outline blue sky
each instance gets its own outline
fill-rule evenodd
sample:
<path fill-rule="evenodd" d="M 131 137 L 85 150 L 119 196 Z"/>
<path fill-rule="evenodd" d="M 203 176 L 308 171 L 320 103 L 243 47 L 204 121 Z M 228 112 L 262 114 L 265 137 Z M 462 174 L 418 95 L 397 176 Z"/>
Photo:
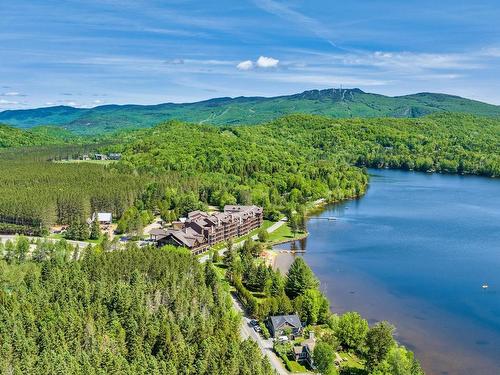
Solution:
<path fill-rule="evenodd" d="M 308 89 L 336 87 L 358 87 L 366 91 L 390 95 L 401 95 L 424 91 L 443 92 L 500 104 L 500 7 L 497 0 L 397 0 L 307 1 L 247 0 L 193 1 L 89 0 L 83 1 L 17 0 L 2 2 L 0 9 L 0 110 L 57 105 L 88 107 L 104 104 L 184 102 L 223 96 L 270 96 L 300 92 Z"/>

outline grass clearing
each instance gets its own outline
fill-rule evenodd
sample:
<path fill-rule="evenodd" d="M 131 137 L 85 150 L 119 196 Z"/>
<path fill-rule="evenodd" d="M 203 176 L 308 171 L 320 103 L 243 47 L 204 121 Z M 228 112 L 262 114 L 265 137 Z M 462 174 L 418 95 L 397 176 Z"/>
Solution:
<path fill-rule="evenodd" d="M 353 374 L 351 375 L 365 374 L 366 372 L 364 364 L 364 361 L 351 352 L 338 352 L 339 356 L 344 359 L 344 358 L 348 360 L 341 363 L 342 374 Z"/>
<path fill-rule="evenodd" d="M 293 373 L 307 373 L 309 372 L 306 367 L 302 365 L 295 361 L 288 361 L 289 370 Z"/>
<path fill-rule="evenodd" d="M 307 232 L 300 231 L 295 233 L 294 234 L 288 224 L 288 222 L 280 227 L 275 231 L 269 234 L 268 242 L 274 244 L 282 242 L 290 241 L 303 238 L 307 236 Z"/>

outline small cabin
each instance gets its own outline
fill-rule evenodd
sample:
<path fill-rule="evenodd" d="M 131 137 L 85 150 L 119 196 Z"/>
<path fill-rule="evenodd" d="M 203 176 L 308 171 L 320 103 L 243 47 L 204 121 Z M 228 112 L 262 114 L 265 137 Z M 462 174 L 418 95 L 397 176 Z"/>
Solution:
<path fill-rule="evenodd" d="M 100 225 L 108 225 L 112 223 L 112 213 L 107 213 L 102 212 L 98 213 L 94 213 L 92 217 L 92 221 L 97 220 Z"/>

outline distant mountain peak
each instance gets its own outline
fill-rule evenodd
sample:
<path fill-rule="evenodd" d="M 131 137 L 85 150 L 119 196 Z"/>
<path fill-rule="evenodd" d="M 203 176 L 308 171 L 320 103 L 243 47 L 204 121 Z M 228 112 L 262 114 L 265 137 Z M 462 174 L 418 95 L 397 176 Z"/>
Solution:
<path fill-rule="evenodd" d="M 358 88 L 331 88 L 318 90 L 308 90 L 301 93 L 271 97 L 220 97 L 193 103 L 168 103 L 152 105 L 106 105 L 85 109 L 64 106 L 0 112 L 0 121 L 18 127 L 29 128 L 39 125 L 56 125 L 78 133 L 91 134 L 152 126 L 168 120 L 177 120 L 196 123 L 221 125 L 230 124 L 255 124 L 267 122 L 283 116 L 295 113 L 321 115 L 334 118 L 409 117 L 421 117 L 432 113 L 447 112 L 455 112 L 494 117 L 500 117 L 500 107 L 451 95 L 432 93 L 422 93 L 393 97 L 377 94 L 367 93 Z"/>
<path fill-rule="evenodd" d="M 320 89 L 308 90 L 301 93 L 289 96 L 290 97 L 306 99 L 311 100 L 316 100 L 327 99 L 335 101 L 350 100 L 354 99 L 354 94 L 365 94 L 365 92 L 358 88 L 347 89 L 343 88 L 330 88 L 328 89 Z"/>

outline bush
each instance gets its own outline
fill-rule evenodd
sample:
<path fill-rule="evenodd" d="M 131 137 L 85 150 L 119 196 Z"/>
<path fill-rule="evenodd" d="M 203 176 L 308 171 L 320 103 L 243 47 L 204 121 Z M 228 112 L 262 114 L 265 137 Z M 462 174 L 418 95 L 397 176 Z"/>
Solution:
<path fill-rule="evenodd" d="M 258 240 L 261 242 L 267 242 L 269 238 L 269 233 L 266 229 L 262 228 L 258 231 Z"/>
<path fill-rule="evenodd" d="M 267 327 L 263 322 L 259 322 L 259 327 L 261 328 L 262 334 L 265 339 L 269 339 L 270 337 L 270 333 Z"/>
<path fill-rule="evenodd" d="M 250 316 L 255 316 L 258 304 L 257 299 L 253 296 L 251 292 L 246 289 L 243 285 L 240 280 L 239 281 L 238 279 L 234 281 L 234 286 L 237 292 L 239 298 L 242 304 L 244 305 L 248 312 Z"/>

